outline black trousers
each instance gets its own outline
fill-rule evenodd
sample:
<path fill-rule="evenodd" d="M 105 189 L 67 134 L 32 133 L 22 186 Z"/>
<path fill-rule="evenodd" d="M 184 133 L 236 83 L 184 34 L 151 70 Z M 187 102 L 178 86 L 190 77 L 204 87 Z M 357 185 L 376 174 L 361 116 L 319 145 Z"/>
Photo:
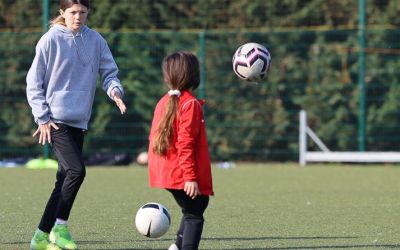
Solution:
<path fill-rule="evenodd" d="M 202 195 L 192 199 L 182 190 L 177 190 L 167 189 L 171 192 L 177 203 L 182 209 L 182 216 L 179 228 L 177 234 L 176 244 L 180 250 L 197 250 L 200 242 L 203 229 L 204 221 L 203 215 L 208 205 L 209 201 L 209 196 Z"/>
<path fill-rule="evenodd" d="M 73 204 L 79 189 L 84 179 L 86 172 L 82 156 L 82 151 L 84 136 L 84 131 L 81 129 L 68 126 L 64 124 L 57 124 L 59 128 L 58 130 L 52 128 L 51 133 L 51 147 L 58 160 L 58 170 L 57 170 L 55 186 L 51 194 L 42 217 L 38 228 L 45 232 L 50 232 L 57 218 L 68 220 Z"/>

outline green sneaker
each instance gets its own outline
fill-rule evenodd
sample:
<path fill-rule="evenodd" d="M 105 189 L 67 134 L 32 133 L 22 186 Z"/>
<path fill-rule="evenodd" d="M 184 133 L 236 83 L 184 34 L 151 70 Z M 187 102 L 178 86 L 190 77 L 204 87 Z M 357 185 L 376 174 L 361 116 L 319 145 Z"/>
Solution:
<path fill-rule="evenodd" d="M 60 248 L 56 245 L 52 243 L 50 243 L 49 245 L 48 243 L 46 250 L 63 250 Z"/>
<path fill-rule="evenodd" d="M 44 232 L 40 230 L 36 230 L 34 235 L 31 241 L 30 245 L 30 249 L 33 250 L 61 250 L 59 247 L 49 242 L 49 234 Z"/>
<path fill-rule="evenodd" d="M 40 230 L 36 230 L 31 241 L 30 245 L 30 249 L 33 250 L 46 250 L 47 246 L 50 242 L 49 241 L 49 234 L 44 232 Z"/>
<path fill-rule="evenodd" d="M 56 224 L 52 229 L 49 236 L 50 241 L 55 244 L 62 249 L 73 250 L 77 249 L 77 246 L 73 240 L 69 231 L 67 225 Z"/>

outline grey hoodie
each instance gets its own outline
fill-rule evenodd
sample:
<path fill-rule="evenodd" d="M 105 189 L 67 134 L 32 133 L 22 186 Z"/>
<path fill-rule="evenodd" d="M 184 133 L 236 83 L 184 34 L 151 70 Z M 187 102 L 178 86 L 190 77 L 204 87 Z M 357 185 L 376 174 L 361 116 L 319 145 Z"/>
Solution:
<path fill-rule="evenodd" d="M 46 33 L 41 38 L 36 47 L 36 55 L 26 77 L 27 85 L 26 89 L 28 102 L 32 109 L 32 113 L 36 123 L 41 124 L 47 123 L 50 119 L 57 123 L 63 123 L 78 128 L 87 129 L 90 118 L 96 87 L 97 76 L 100 75 L 103 90 L 107 92 L 108 95 L 111 99 L 111 90 L 115 88 L 119 92 L 122 98 L 124 91 L 117 76 L 118 68 L 115 62 L 105 39 L 97 32 L 85 26 L 81 27 L 80 31 L 75 34 L 65 26 L 59 25 L 55 25 Z"/>

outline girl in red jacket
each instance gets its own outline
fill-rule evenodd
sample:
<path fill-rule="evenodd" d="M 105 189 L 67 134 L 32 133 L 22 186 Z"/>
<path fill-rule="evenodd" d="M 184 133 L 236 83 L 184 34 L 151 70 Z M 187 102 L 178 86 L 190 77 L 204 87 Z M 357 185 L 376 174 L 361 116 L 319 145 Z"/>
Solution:
<path fill-rule="evenodd" d="M 149 140 L 148 160 L 149 172 L 149 182 L 151 187 L 164 188 L 171 192 L 177 203 L 182 209 L 182 217 L 175 244 L 170 245 L 169 250 L 187 250 L 198 249 L 204 222 L 203 214 L 208 205 L 210 195 L 213 195 L 211 168 L 207 139 L 202 107 L 203 102 L 196 99 L 191 92 L 199 86 L 200 78 L 199 62 L 196 56 L 188 52 L 176 52 L 164 58 L 162 66 L 164 80 L 169 88 L 168 93 L 161 98 L 155 108 Z"/>

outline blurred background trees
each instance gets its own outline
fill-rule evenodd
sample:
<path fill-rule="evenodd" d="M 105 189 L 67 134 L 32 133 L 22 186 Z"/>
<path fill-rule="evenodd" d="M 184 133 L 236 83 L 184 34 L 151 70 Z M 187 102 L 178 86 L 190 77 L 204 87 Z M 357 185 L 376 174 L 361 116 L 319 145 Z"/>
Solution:
<path fill-rule="evenodd" d="M 310 125 L 331 150 L 357 150 L 358 85 L 357 42 L 358 2 L 350 0 L 250 0 L 153 0 L 93 0 L 88 26 L 97 30 L 106 38 L 120 69 L 120 78 L 126 90 L 126 100 L 129 112 L 126 116 L 120 116 L 114 105 L 99 88 L 97 94 L 85 151 L 88 155 L 98 152 L 118 153 L 123 152 L 135 155 L 147 148 L 148 131 L 155 103 L 166 90 L 162 80 L 161 61 L 166 54 L 176 50 L 189 50 L 197 53 L 201 61 L 204 75 L 202 88 L 195 93 L 206 100 L 205 112 L 211 153 L 214 160 L 265 160 L 284 161 L 297 159 L 298 123 L 298 111 L 304 108 L 308 113 Z M 42 33 L 42 11 L 41 1 L 21 0 L 0 0 L 0 110 L 0 158 L 22 156 L 36 157 L 43 151 L 30 136 L 35 127 L 25 96 L 25 77 L 34 56 L 34 47 Z M 366 76 L 367 102 L 367 150 L 398 150 L 400 120 L 397 97 L 400 92 L 399 82 L 400 52 L 400 3 L 396 0 L 366 0 L 367 22 Z M 246 42 L 259 42 L 270 50 L 273 59 L 271 71 L 266 82 L 256 85 L 239 81 L 231 69 L 231 57 L 237 47 Z M 58 1 L 50 1 L 50 17 L 58 15 Z"/>

